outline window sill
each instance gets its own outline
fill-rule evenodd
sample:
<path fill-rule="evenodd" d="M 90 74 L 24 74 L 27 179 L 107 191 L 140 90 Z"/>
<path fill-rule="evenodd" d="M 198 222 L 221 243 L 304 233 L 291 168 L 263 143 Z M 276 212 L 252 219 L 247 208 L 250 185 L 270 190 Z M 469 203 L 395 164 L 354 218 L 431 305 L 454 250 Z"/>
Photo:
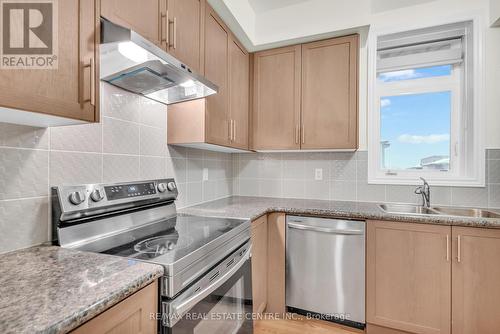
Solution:
<path fill-rule="evenodd" d="M 447 179 L 438 179 L 430 177 L 423 176 L 431 186 L 456 187 L 474 187 L 478 188 L 487 186 L 484 177 L 482 179 L 469 179 L 465 178 L 455 179 L 451 178 Z M 371 177 L 368 178 L 368 184 L 381 185 L 421 185 L 422 181 L 418 178 L 407 178 L 394 176 L 394 177 L 375 178 Z"/>

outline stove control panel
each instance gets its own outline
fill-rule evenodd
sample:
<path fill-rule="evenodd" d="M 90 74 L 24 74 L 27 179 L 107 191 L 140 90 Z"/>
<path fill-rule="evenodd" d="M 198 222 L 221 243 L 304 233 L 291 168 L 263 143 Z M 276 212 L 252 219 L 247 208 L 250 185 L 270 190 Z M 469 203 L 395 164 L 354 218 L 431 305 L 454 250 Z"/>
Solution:
<path fill-rule="evenodd" d="M 59 210 L 63 216 L 74 217 L 93 215 L 96 212 L 107 212 L 137 205 L 136 202 L 153 201 L 172 201 L 176 199 L 178 194 L 177 188 L 174 179 L 159 179 L 136 182 L 132 182 L 108 184 L 91 184 L 71 186 L 60 186 L 52 188 L 53 194 L 58 198 Z"/>
<path fill-rule="evenodd" d="M 145 183 L 139 183 L 119 185 L 107 186 L 104 187 L 106 194 L 108 200 L 111 201 L 115 200 L 141 196 L 152 195 L 158 194 L 157 193 L 155 182 L 149 182 Z M 159 182 L 158 189 L 160 184 L 164 184 Z"/>

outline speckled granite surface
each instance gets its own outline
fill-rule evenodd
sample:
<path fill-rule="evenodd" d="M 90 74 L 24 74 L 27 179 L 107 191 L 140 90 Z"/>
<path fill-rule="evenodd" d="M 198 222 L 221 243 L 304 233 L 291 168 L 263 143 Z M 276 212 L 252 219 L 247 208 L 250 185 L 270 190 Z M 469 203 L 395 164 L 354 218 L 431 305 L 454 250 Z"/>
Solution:
<path fill-rule="evenodd" d="M 428 215 L 422 216 L 384 213 L 375 203 L 296 199 L 292 199 L 257 197 L 234 196 L 178 210 L 182 214 L 254 219 L 264 214 L 272 212 L 281 212 L 289 214 L 306 215 L 315 215 L 329 217 L 363 219 L 380 220 L 447 225 L 492 228 L 500 228 L 500 219 L 476 218 L 467 218 L 438 215 Z"/>
<path fill-rule="evenodd" d="M 159 266 L 107 255 L 75 251 L 51 246 L 39 246 L 0 255 L 0 333 L 67 333 L 152 282 L 163 274 L 163 268 Z"/>

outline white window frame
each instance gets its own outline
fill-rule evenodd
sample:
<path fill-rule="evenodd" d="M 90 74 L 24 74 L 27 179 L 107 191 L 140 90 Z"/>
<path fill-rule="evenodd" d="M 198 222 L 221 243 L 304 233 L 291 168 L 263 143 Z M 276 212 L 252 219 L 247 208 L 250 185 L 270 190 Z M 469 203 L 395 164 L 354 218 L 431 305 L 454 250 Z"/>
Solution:
<path fill-rule="evenodd" d="M 437 22 L 426 26 L 416 26 L 400 28 L 393 27 L 381 29 L 373 26 L 368 41 L 368 154 L 368 183 L 375 184 L 415 185 L 420 183 L 419 177 L 425 177 L 432 185 L 443 186 L 460 186 L 485 187 L 485 149 L 484 145 L 485 133 L 483 98 L 483 28 L 480 16 L 468 17 Z M 448 91 L 452 92 L 450 147 L 450 171 L 446 172 L 421 170 L 400 170 L 390 171 L 382 169 L 380 149 L 380 98 L 384 96 L 437 92 Z M 463 66 L 453 65 L 451 76 L 422 78 L 400 81 L 388 82 L 381 84 L 377 84 L 377 44 L 378 36 L 453 23 L 463 22 L 472 20 L 473 26 L 473 61 L 469 64 L 474 71 L 462 71 Z M 461 85 L 473 87 L 466 91 Z M 472 85 L 466 84 L 472 79 Z M 463 97 L 460 92 L 467 92 Z"/>

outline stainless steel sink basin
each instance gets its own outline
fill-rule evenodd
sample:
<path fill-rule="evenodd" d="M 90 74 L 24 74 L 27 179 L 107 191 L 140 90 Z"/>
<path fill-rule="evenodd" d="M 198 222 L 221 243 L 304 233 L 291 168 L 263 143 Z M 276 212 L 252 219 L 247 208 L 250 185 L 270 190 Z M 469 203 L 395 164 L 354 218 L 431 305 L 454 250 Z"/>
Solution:
<path fill-rule="evenodd" d="M 439 213 L 431 209 L 422 206 L 407 204 L 380 204 L 379 207 L 384 211 L 388 213 L 399 214 L 423 215 L 435 215 L 439 214 Z"/>
<path fill-rule="evenodd" d="M 407 204 L 379 204 L 380 209 L 388 213 L 395 214 L 420 215 L 437 215 L 461 217 L 480 218 L 500 218 L 500 212 L 495 212 L 493 211 L 475 208 L 468 208 L 446 207 L 435 207 L 427 208 L 422 206 Z"/>
<path fill-rule="evenodd" d="M 484 218 L 500 218 L 500 214 L 492 211 L 482 209 L 472 208 L 465 208 L 443 207 L 433 207 L 432 209 L 442 215 L 459 216 L 463 217 Z"/>

